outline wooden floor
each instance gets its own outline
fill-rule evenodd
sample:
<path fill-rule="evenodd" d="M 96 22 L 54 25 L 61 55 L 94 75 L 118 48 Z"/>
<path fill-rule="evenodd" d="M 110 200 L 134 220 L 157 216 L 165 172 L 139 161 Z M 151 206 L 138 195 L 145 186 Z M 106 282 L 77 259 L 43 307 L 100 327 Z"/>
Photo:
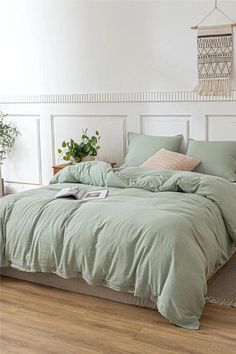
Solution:
<path fill-rule="evenodd" d="M 178 354 L 199 354 L 231 354 L 236 353 L 236 309 L 213 305 L 207 305 L 202 317 L 200 330 L 196 331 L 182 329 L 168 323 L 157 311 L 140 308 L 134 306 L 115 303 L 105 300 L 68 292 L 5 277 L 2 277 L 1 286 L 1 354 L 12 353 L 21 353 L 26 354 L 35 353 L 39 354 L 55 353 L 59 354 L 82 353 L 101 353 L 114 354 L 118 353 L 163 354 L 171 353 Z"/>

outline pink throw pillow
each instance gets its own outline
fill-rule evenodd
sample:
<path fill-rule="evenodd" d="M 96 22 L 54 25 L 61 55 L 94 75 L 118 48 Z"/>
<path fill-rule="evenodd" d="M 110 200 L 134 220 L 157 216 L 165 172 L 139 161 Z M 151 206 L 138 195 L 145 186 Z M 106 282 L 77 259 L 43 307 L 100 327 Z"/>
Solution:
<path fill-rule="evenodd" d="M 195 169 L 199 164 L 201 161 L 190 156 L 182 154 L 167 150 L 163 148 L 156 153 L 143 163 L 139 166 L 141 167 L 153 169 L 173 170 L 184 171 L 191 171 Z"/>

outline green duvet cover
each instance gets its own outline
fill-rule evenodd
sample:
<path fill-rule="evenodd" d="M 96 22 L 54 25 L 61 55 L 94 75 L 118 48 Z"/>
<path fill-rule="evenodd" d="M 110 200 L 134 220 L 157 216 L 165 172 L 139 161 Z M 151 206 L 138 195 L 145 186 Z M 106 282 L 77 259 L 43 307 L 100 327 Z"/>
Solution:
<path fill-rule="evenodd" d="M 0 201 L 1 267 L 11 266 L 23 271 L 48 273 L 53 272 L 65 278 L 81 276 L 90 284 L 103 285 L 118 291 L 133 291 L 135 295 L 156 301 L 159 312 L 170 321 L 182 327 L 193 329 L 199 328 L 199 321 L 204 305 L 204 299 L 207 289 L 207 280 L 229 257 L 236 242 L 236 185 L 221 178 L 191 173 L 126 168 L 115 173 L 108 164 L 96 161 L 83 163 L 66 168 L 56 175 L 49 186 L 4 197 Z M 109 193 L 106 199 L 82 202 L 68 199 L 54 199 L 56 192 L 65 187 L 79 184 L 84 190 L 94 190 L 108 187 Z"/>

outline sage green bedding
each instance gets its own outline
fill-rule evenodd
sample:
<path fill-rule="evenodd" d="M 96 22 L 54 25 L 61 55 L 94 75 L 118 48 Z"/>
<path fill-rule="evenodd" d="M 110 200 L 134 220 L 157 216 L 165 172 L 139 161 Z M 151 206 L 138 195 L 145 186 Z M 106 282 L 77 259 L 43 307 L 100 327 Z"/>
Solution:
<path fill-rule="evenodd" d="M 236 141 L 198 141 L 190 139 L 187 154 L 202 161 L 201 162 L 194 171 L 199 173 L 217 176 L 227 179 L 232 182 L 236 182 Z"/>
<path fill-rule="evenodd" d="M 128 143 L 129 141 L 128 152 L 126 156 L 124 163 L 122 167 L 132 167 L 139 166 L 154 154 L 162 148 L 173 151 L 177 152 L 180 144 L 183 138 L 183 135 L 169 136 L 151 136 L 133 133 L 129 132 L 128 135 Z"/>
<path fill-rule="evenodd" d="M 149 170 L 133 167 L 125 168 L 120 171 L 114 172 L 109 164 L 97 161 L 81 163 L 64 169 L 53 178 L 49 186 L 4 197 L 0 201 L 1 267 L 11 266 L 23 271 L 48 273 L 53 272 L 65 278 L 81 276 L 90 284 L 103 285 L 118 291 L 132 291 L 137 296 L 156 301 L 159 312 L 169 321 L 185 328 L 195 329 L 199 328 L 199 321 L 204 305 L 204 296 L 207 290 L 207 279 L 223 264 L 229 259 L 236 242 L 236 185 L 222 178 L 204 175 L 196 173 Z M 107 186 L 109 189 L 108 197 L 102 200 L 82 201 L 67 199 L 54 199 L 55 194 L 62 188 L 79 183 L 84 190 L 97 190 Z"/>

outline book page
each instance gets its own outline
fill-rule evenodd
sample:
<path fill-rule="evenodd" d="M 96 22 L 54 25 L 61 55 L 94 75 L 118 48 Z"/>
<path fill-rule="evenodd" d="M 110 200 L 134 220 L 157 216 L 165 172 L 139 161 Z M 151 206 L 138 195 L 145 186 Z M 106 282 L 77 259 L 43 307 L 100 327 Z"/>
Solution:
<path fill-rule="evenodd" d="M 107 189 L 105 190 L 95 191 L 87 192 L 82 198 L 82 200 L 87 200 L 102 199 L 106 198 L 107 194 L 108 194 L 108 190 Z"/>

